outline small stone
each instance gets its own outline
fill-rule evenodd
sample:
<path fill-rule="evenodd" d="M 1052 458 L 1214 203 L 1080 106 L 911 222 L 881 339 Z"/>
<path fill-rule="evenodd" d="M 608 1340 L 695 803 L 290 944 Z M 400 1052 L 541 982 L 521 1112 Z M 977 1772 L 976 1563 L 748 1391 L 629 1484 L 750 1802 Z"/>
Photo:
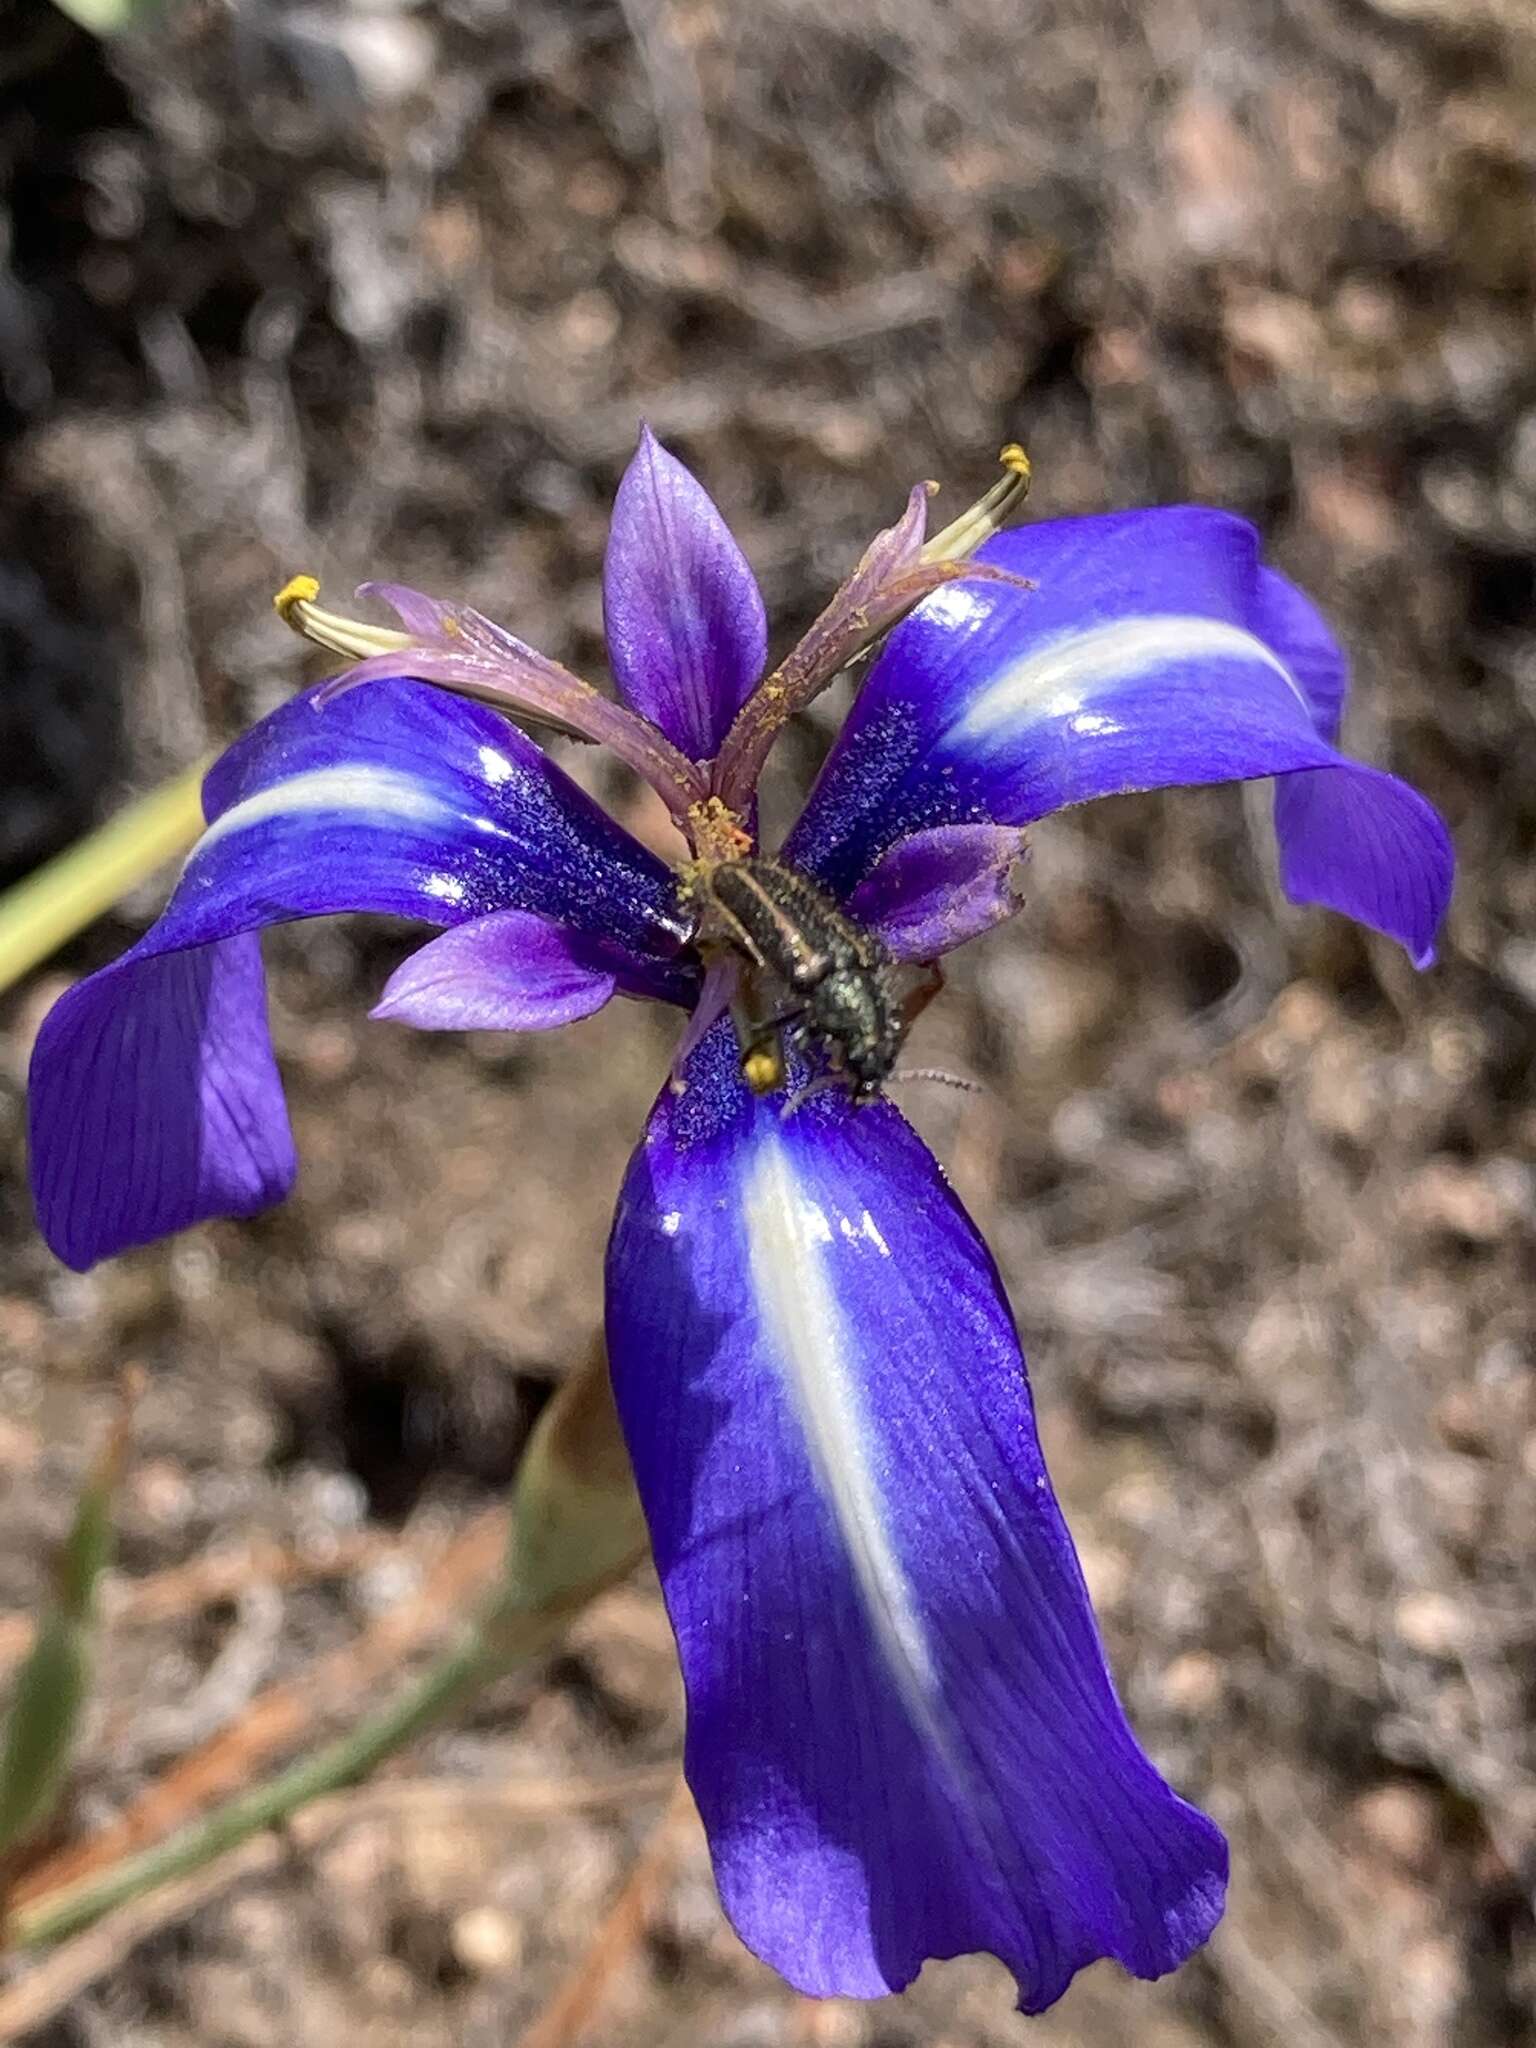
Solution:
<path fill-rule="evenodd" d="M 1428 1656 L 1448 1659 L 1455 1655 L 1464 1637 L 1464 1625 L 1460 1606 L 1450 1595 L 1439 1591 L 1425 1590 L 1407 1594 L 1397 1602 L 1394 1617 L 1397 1635 L 1406 1646 Z"/>
<path fill-rule="evenodd" d="M 128 1482 L 129 1495 L 134 1509 L 150 1521 L 161 1526 L 175 1526 L 185 1521 L 191 1511 L 194 1500 L 193 1491 L 186 1471 L 178 1464 L 166 1459 L 147 1459 L 132 1468 Z"/>
<path fill-rule="evenodd" d="M 811 432 L 817 448 L 830 459 L 848 466 L 855 466 L 870 459 L 879 443 L 880 435 L 876 422 L 864 412 L 852 406 L 826 406 L 818 410 L 811 421 Z"/>
<path fill-rule="evenodd" d="M 1260 160 L 1228 108 L 1206 93 L 1190 92 L 1175 106 L 1167 125 L 1165 140 L 1178 207 L 1178 223 L 1183 241 L 1203 258 L 1250 243 L 1264 208 L 1264 177 Z"/>
<path fill-rule="evenodd" d="M 432 78 L 436 57 L 436 40 L 423 22 L 355 13 L 345 14 L 307 7 L 289 14 L 286 24 L 289 34 L 326 52 L 338 52 L 350 68 L 364 98 L 378 105 L 393 105 L 423 89 Z"/>
<path fill-rule="evenodd" d="M 1305 375 L 1324 353 L 1324 340 L 1321 322 L 1315 311 L 1298 300 L 1279 294 L 1254 289 L 1234 296 L 1226 311 L 1226 330 L 1232 345 L 1274 372 L 1294 377 Z"/>
<path fill-rule="evenodd" d="M 1298 1046 L 1311 1046 L 1325 1033 L 1334 1017 L 1333 1008 L 1323 993 L 1310 983 L 1296 982 L 1280 993 L 1272 1006 L 1268 1021 L 1281 1036 Z"/>
<path fill-rule="evenodd" d="M 443 279 L 457 279 L 466 276 L 483 256 L 483 238 L 480 218 L 470 206 L 459 200 L 446 200 L 425 215 L 418 231 L 418 243 L 425 257 Z"/>
<path fill-rule="evenodd" d="M 1378 1785 L 1357 1796 L 1352 1807 L 1352 1818 L 1371 1846 L 1408 1870 L 1432 1870 L 1442 1844 L 1442 1823 L 1438 1800 L 1427 1788 L 1405 1782 L 1391 1782 Z"/>
<path fill-rule="evenodd" d="M 601 290 L 591 289 L 577 293 L 562 310 L 557 323 L 557 330 L 561 344 L 574 354 L 586 356 L 600 353 L 612 347 L 619 333 L 620 316 L 612 298 Z"/>
<path fill-rule="evenodd" d="M 518 1968 L 525 1952 L 521 1926 L 511 1915 L 494 1906 L 482 1905 L 470 1909 L 459 1915 L 451 1926 L 450 1943 L 454 1956 L 465 1969 L 474 1975 L 487 1976 L 506 1974 Z"/>
<path fill-rule="evenodd" d="M 1333 544 L 1362 560 L 1377 559 L 1394 553 L 1403 543 L 1403 523 L 1390 493 L 1383 483 L 1341 463 L 1310 465 L 1303 476 L 1302 498 L 1309 518 Z"/>
<path fill-rule="evenodd" d="M 1193 1717 L 1211 1713 L 1220 1706 L 1225 1690 L 1225 1682 L 1219 1660 L 1209 1652 L 1193 1651 L 1177 1656 L 1161 1674 L 1160 1689 L 1164 1700 L 1174 1711 Z"/>
<path fill-rule="evenodd" d="M 1451 2039 L 1458 2011 L 1462 2008 L 1468 1991 L 1466 1962 L 1459 1935 L 1443 1931 L 1406 1944 L 1399 1956 L 1399 1973 L 1404 2009 L 1415 2017 L 1415 2037 L 1424 2040 Z"/>

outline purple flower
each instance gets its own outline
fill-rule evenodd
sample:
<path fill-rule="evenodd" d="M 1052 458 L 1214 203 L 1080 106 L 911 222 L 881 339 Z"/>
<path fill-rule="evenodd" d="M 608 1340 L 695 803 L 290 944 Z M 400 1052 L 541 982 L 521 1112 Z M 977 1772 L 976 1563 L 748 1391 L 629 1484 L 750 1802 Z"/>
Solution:
<path fill-rule="evenodd" d="M 927 1957 L 990 1949 L 1015 1973 L 1023 2009 L 1040 2010 L 1102 1955 L 1147 1978 L 1172 1969 L 1207 1936 L 1223 1905 L 1227 1851 L 1217 1828 L 1172 1792 L 1137 1745 L 1116 1699 L 1075 1555 L 1041 1460 L 1022 1357 L 996 1267 L 937 1164 L 890 1103 L 804 1082 L 851 1049 L 853 1027 L 812 1030 L 764 1095 L 747 1087 L 732 1025 L 765 962 L 699 918 L 723 869 L 750 847 L 758 772 L 783 722 L 893 625 L 782 858 L 888 949 L 878 960 L 926 963 L 1017 908 L 1008 880 L 1023 826 L 1099 794 L 1273 776 L 1284 887 L 1389 934 L 1426 965 L 1451 886 L 1451 849 L 1437 813 L 1402 782 L 1336 752 L 1344 663 L 1310 603 L 1260 561 L 1252 529 L 1212 509 L 1162 509 L 996 531 L 992 502 L 925 547 L 921 488 L 799 645 L 765 680 L 764 608 L 750 570 L 699 483 L 646 434 L 619 492 L 604 584 L 616 703 L 471 612 L 394 589 L 401 634 L 334 619 L 292 588 L 283 602 L 314 635 L 363 659 L 238 740 L 206 779 L 207 827 L 160 922 L 121 960 L 70 990 L 43 1025 L 31 1077 L 34 1183 L 44 1233 L 76 1267 L 210 1216 L 249 1215 L 286 1194 L 296 1168 L 266 1024 L 257 930 L 282 919 L 364 908 L 442 927 L 390 980 L 378 1012 L 428 1028 L 546 1028 L 627 994 L 692 1011 L 678 1070 L 660 1095 L 621 1192 L 607 1263 L 607 1333 L 615 1386 L 687 1682 L 687 1763 L 726 1908 L 747 1945 L 808 1993 L 875 1995 L 905 1986 Z M 503 712 L 605 742 L 661 792 L 688 845 L 672 869 L 615 826 Z"/>

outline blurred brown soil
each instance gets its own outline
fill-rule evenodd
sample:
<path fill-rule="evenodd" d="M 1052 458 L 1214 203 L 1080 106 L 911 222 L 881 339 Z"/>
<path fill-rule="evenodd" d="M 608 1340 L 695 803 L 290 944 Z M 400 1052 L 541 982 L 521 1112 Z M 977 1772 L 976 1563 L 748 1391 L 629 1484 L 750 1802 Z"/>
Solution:
<path fill-rule="evenodd" d="M 1351 745 L 1417 780 L 1452 820 L 1462 873 L 1442 966 L 1420 980 L 1391 948 L 1277 898 L 1262 792 L 1122 800 L 1036 834 L 1027 915 L 959 962 L 916 1056 L 978 1077 L 986 1094 L 910 1103 L 996 1247 L 1030 1353 L 1050 1450 L 1134 1719 L 1161 1763 L 1233 1836 L 1234 1904 L 1209 1952 L 1155 1988 L 1096 1968 L 1048 2018 L 1025 2025 L 989 1962 L 935 1966 L 902 2002 L 811 2007 L 746 1957 L 720 1921 L 694 1824 L 662 1815 L 682 1717 L 666 1623 L 648 1579 L 605 1598 L 550 1667 L 509 1685 L 345 1802 L 75 1965 L 25 2038 L 41 2048 L 478 2048 L 521 2040 L 728 2047 L 1138 2043 L 1138 2048 L 1505 2048 L 1534 2039 L 1536 1405 L 1531 1374 L 1536 1176 L 1536 608 L 1536 21 L 1523 0 L 878 0 L 854 10 L 791 0 L 384 0 L 167 4 L 162 30 L 103 50 L 32 0 L 0 0 L 0 871 L 10 877 L 292 691 L 307 671 L 268 598 L 301 567 L 338 599 L 365 574 L 466 597 L 575 666 L 600 674 L 598 573 L 608 504 L 641 414 L 700 469 L 744 540 L 785 638 L 918 476 L 974 492 L 1006 437 L 1029 442 L 1044 515 L 1195 496 L 1248 513 L 1333 615 L 1359 659 Z M 624 1007 L 549 1040 L 421 1038 L 363 1017 L 409 934 L 351 921 L 295 927 L 270 941 L 274 1023 L 304 1166 L 289 1206 L 72 1277 L 36 1241 L 22 1179 L 22 1088 L 29 1035 L 63 980 L 111 958 L 155 910 L 150 890 L 0 1006 L 0 1660 L 12 1658 L 123 1364 L 148 1368 L 97 1702 L 63 1834 L 88 1835 L 183 1757 L 409 1600 L 450 1538 L 503 1493 L 538 1403 L 589 1339 L 612 1192 L 668 1053 L 665 1022 Z M 824 743 L 831 711 L 795 738 L 771 801 L 785 816 Z M 626 817 L 650 829 L 636 793 L 580 763 Z"/>

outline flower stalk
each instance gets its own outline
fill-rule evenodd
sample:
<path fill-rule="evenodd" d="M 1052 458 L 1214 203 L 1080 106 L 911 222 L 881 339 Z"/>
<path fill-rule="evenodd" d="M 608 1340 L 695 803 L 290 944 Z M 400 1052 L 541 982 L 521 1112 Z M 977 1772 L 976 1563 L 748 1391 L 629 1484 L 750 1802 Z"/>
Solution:
<path fill-rule="evenodd" d="M 200 1869 L 268 1828 L 280 1825 L 314 1800 L 357 1781 L 497 1679 L 532 1659 L 558 1638 L 575 1614 L 628 1572 L 646 1552 L 645 1529 L 619 1430 L 602 1349 L 597 1345 L 583 1366 L 560 1387 L 536 1423 L 517 1474 L 502 1579 L 478 1615 L 467 1623 L 454 1645 L 381 1709 L 338 1738 L 164 1840 L 29 1905 L 9 1918 L 0 1945 L 18 1951 L 38 1951 L 82 1930 L 115 1908 Z"/>
<path fill-rule="evenodd" d="M 133 804 L 0 897 L 0 991 L 9 988 L 163 866 L 187 852 L 204 829 L 200 787 L 208 761 L 203 761 Z"/>
<path fill-rule="evenodd" d="M 33 1645 L 18 1674 L 0 1748 L 0 1857 L 23 1847 L 50 1819 L 65 1788 L 81 1715 L 88 1693 L 95 1645 L 98 1584 L 114 1550 L 114 1505 L 128 1449 L 133 1409 L 140 1391 L 137 1374 L 124 1376 L 121 1411 L 86 1478 L 70 1529 L 54 1561 L 52 1593 L 38 1622 Z"/>

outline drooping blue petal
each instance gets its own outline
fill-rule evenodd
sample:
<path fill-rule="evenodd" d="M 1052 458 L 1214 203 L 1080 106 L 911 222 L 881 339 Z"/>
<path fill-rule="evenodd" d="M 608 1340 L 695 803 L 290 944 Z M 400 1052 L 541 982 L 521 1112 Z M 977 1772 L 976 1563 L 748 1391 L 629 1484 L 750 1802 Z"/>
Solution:
<path fill-rule="evenodd" d="M 663 1093 L 621 1194 L 608 1262 L 608 1343 L 616 1390 L 682 1661 L 688 1697 L 687 1773 L 709 1836 L 723 1904 L 747 1945 L 806 1993 L 871 1996 L 902 1988 L 928 1957 L 990 1949 L 1013 1970 L 1026 2011 L 1049 2005 L 1085 1963 L 1109 1955 L 1143 1977 L 1169 1971 L 1207 1936 L 1221 1909 L 1227 1858 L 1218 1830 L 1171 1791 L 1136 1744 L 1112 1690 L 1080 1571 L 1041 1459 L 1022 1359 L 991 1257 L 925 1148 L 888 1103 L 855 1109 L 835 1090 L 816 1095 L 789 1116 L 741 1088 L 730 1030 L 722 1024 L 690 1062 L 685 1094 Z"/>
<path fill-rule="evenodd" d="M 604 615 L 611 662 L 620 695 L 694 760 L 711 758 L 764 667 L 767 639 L 765 610 L 757 582 L 718 509 L 691 472 L 661 447 L 647 427 L 616 493 L 604 572 Z"/>
<path fill-rule="evenodd" d="M 259 939 L 252 933 L 167 956 L 126 958 L 69 991 L 45 1018 L 32 1056 L 29 1113 L 34 1197 L 42 1233 L 58 1257 L 81 1271 L 109 1253 L 176 1231 L 212 1215 L 246 1216 L 284 1198 L 293 1183 L 295 1161 L 284 1100 L 268 1034 Z"/>
<path fill-rule="evenodd" d="M 1276 782 L 1274 806 L 1282 886 L 1294 902 L 1322 904 L 1401 939 L 1419 969 L 1428 968 L 1437 958 L 1435 940 L 1452 883 L 1452 857 L 1441 820 L 1428 802 L 1409 786 L 1362 763 L 1342 762 L 1329 769 L 1296 771 Z"/>
<path fill-rule="evenodd" d="M 506 908 L 532 910 L 602 937 L 686 1003 L 687 985 L 665 961 L 686 928 L 670 872 L 619 829 L 525 737 L 489 711 L 414 682 L 372 682 L 318 711 L 308 697 L 290 702 L 242 738 L 212 767 L 204 787 L 208 823 L 160 920 L 126 956 L 70 989 L 46 1019 L 31 1060 L 32 1176 L 43 1234 L 66 1262 L 79 1266 L 214 1215 L 247 1215 L 283 1196 L 292 1180 L 292 1152 L 270 1049 L 255 929 L 280 920 L 348 909 L 394 913 L 448 926 Z"/>
<path fill-rule="evenodd" d="M 1379 773 L 1363 779 L 1329 744 L 1344 697 L 1343 660 L 1314 607 L 1259 561 L 1256 533 L 1245 522 L 1208 508 L 1179 507 L 1041 524 L 996 536 L 979 557 L 1033 581 L 1035 589 L 959 581 L 932 595 L 894 633 L 863 687 L 786 852 L 841 894 L 851 891 L 896 836 L 967 819 L 1024 825 L 1066 806 L 1124 791 L 1321 771 L 1306 802 L 1281 806 L 1282 871 L 1296 899 L 1340 906 L 1401 941 L 1419 962 L 1429 957 L 1453 880 L 1450 841 L 1436 812 L 1404 784 Z M 1408 882 L 1383 870 L 1383 861 L 1408 863 Z"/>

